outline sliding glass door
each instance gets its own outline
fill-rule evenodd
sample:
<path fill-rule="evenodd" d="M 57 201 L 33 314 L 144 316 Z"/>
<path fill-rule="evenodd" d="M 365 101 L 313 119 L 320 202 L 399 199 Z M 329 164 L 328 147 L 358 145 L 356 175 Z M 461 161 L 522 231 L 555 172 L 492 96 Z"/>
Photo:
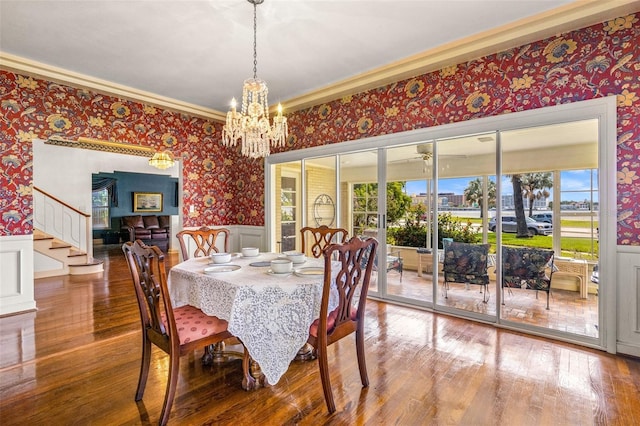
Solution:
<path fill-rule="evenodd" d="M 380 243 L 376 262 L 378 265 L 386 249 L 384 242 L 383 229 L 379 228 L 383 218 L 379 201 L 379 185 L 377 176 L 378 170 L 378 154 L 376 149 L 368 151 L 343 154 L 339 156 L 340 169 L 339 169 L 340 191 L 342 226 L 349 231 L 350 236 L 376 237 Z M 379 296 L 382 291 L 384 278 L 379 267 L 376 267 L 371 279 L 369 293 L 374 296 Z"/>
<path fill-rule="evenodd" d="M 599 204 L 598 175 L 599 160 L 598 149 L 598 119 L 501 132 L 502 171 L 501 176 L 501 203 L 502 231 L 497 233 L 501 246 L 530 249 L 516 253 L 523 254 L 536 253 L 530 250 L 547 250 L 553 252 L 553 257 L 541 272 L 550 278 L 550 292 L 538 290 L 523 281 L 517 288 L 509 287 L 504 290 L 500 316 L 505 323 L 513 323 L 530 328 L 543 328 L 553 333 L 566 333 L 598 339 L 600 325 L 599 316 L 598 243 Z M 502 258 L 503 274 L 508 275 L 508 270 L 510 259 Z M 520 214 L 526 220 L 522 232 L 518 229 L 517 219 Z M 522 265 L 533 267 L 534 261 Z M 547 310 L 547 295 L 550 300 Z"/>
<path fill-rule="evenodd" d="M 437 248 L 439 273 L 438 278 L 439 290 L 436 295 L 437 307 L 441 310 L 479 318 L 488 321 L 496 321 L 497 289 L 495 270 L 495 241 L 490 242 L 488 229 L 490 216 L 495 214 L 496 194 L 495 178 L 496 168 L 496 133 L 492 132 L 462 137 L 436 140 L 434 150 L 434 167 L 436 167 L 436 184 L 433 192 L 437 214 L 434 229 L 436 239 L 432 245 Z M 474 250 L 485 247 L 485 254 L 476 260 Z M 449 242 L 461 243 L 458 249 L 449 253 Z"/>
<path fill-rule="evenodd" d="M 295 175 L 299 183 L 298 228 L 304 225 L 330 224 L 348 229 L 349 235 L 374 236 L 381 243 L 370 294 L 381 299 L 439 311 L 597 346 L 605 344 L 602 331 L 604 325 L 603 302 L 615 307 L 615 282 L 601 288 L 602 271 L 614 266 L 601 261 L 603 247 L 611 254 L 615 246 L 615 217 L 602 218 L 603 200 L 610 206 L 615 204 L 615 182 L 607 170 L 615 170 L 615 151 L 605 144 L 603 134 L 615 141 L 615 115 L 612 101 L 588 102 L 594 108 L 574 110 L 569 106 L 554 107 L 552 111 L 517 113 L 504 117 L 475 120 L 439 130 L 385 136 L 370 142 L 362 141 L 275 155 L 275 159 L 301 156 L 300 160 L 277 163 L 268 172 L 281 184 Z M 502 251 L 514 248 L 546 250 L 554 255 L 539 276 L 551 278 L 550 290 L 528 286 L 525 279 L 503 288 L 507 265 Z M 286 196 L 279 187 L 274 204 L 276 221 L 282 221 L 283 201 L 292 204 L 293 195 Z M 274 241 L 282 241 L 282 223 L 277 223 Z M 478 259 L 467 255 L 479 251 Z"/>

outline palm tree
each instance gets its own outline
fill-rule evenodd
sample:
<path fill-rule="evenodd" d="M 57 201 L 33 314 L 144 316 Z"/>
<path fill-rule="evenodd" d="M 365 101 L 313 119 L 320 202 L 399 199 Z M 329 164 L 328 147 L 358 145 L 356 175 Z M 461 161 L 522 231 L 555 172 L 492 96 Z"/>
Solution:
<path fill-rule="evenodd" d="M 513 187 L 514 207 L 517 225 L 517 231 L 516 238 L 528 238 L 530 237 L 527 226 L 524 211 L 524 206 L 522 194 L 523 194 L 522 183 L 522 176 L 519 174 L 510 175 Z"/>
<path fill-rule="evenodd" d="M 482 188 L 483 184 L 481 178 L 477 178 L 469 182 L 468 187 L 464 191 L 464 195 L 466 200 L 474 204 L 477 203 L 480 207 L 481 219 L 483 216 L 483 193 Z M 487 185 L 488 199 L 488 207 L 495 206 L 496 192 L 496 186 L 495 181 L 489 180 Z"/>
<path fill-rule="evenodd" d="M 553 187 L 553 183 L 552 174 L 549 172 L 538 172 L 534 173 L 529 173 L 521 175 L 522 191 L 523 197 L 526 197 L 529 201 L 529 216 L 532 216 L 534 201 L 539 199 L 548 197 L 551 194 L 546 190 Z"/>

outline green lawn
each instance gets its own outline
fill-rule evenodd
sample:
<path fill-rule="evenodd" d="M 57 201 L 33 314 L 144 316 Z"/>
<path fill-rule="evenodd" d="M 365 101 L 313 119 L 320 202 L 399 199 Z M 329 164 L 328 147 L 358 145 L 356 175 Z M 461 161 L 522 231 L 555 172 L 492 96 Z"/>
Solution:
<path fill-rule="evenodd" d="M 591 253 L 591 240 L 587 238 L 561 237 L 562 255 L 567 257 L 588 259 L 592 259 Z M 530 238 L 516 238 L 516 234 L 502 233 L 502 241 L 503 245 L 531 247 L 548 249 L 552 249 L 552 236 L 534 236 Z M 496 248 L 496 233 L 488 233 L 488 241 L 491 245 L 491 252 L 495 252 Z M 598 251 L 598 244 L 596 241 L 595 246 L 595 259 L 597 259 Z"/>

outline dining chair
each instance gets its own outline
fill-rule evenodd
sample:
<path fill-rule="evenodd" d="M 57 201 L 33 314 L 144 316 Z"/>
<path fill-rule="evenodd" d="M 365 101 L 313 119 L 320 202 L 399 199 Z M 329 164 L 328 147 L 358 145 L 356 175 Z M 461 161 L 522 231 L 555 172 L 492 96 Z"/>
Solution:
<path fill-rule="evenodd" d="M 534 248 L 514 247 L 502 246 L 502 288 L 508 288 L 510 293 L 512 288 L 532 290 L 536 290 L 536 299 L 539 290 L 547 293 L 547 298 L 546 309 L 549 310 L 549 300 L 551 289 L 551 282 L 554 271 L 554 251 Z M 505 304 L 503 296 L 501 304 Z M 547 276 L 547 268 L 550 272 Z"/>
<path fill-rule="evenodd" d="M 444 247 L 443 271 L 444 281 L 443 285 L 444 289 L 445 298 L 448 298 L 448 283 L 452 282 L 479 285 L 483 294 L 483 302 L 488 303 L 488 285 L 490 281 L 488 273 L 488 252 L 491 244 L 474 244 L 459 242 L 448 242 Z"/>
<path fill-rule="evenodd" d="M 341 228 L 330 228 L 325 225 L 321 225 L 320 227 L 304 227 L 300 229 L 301 236 L 302 250 L 305 254 L 313 256 L 315 258 L 320 258 L 323 254 L 324 249 L 333 243 L 343 243 L 347 240 L 348 234 L 348 230 Z"/>
<path fill-rule="evenodd" d="M 356 348 L 359 371 L 363 387 L 367 387 L 369 383 L 366 368 L 364 342 L 364 325 L 365 307 L 370 279 L 378 244 L 377 240 L 373 238 L 362 239 L 355 237 L 343 244 L 332 244 L 324 250 L 324 280 L 320 314 L 319 318 L 312 323 L 309 334 L 308 343 L 313 346 L 318 361 L 325 400 L 330 414 L 336 410 L 331 387 L 327 353 L 327 347 L 346 336 L 355 332 Z M 329 305 L 333 288 L 337 291 L 338 299 L 336 308 L 329 312 Z"/>
<path fill-rule="evenodd" d="M 176 234 L 181 248 L 183 261 L 194 257 L 205 257 L 215 252 L 219 252 L 216 243 L 219 237 L 223 239 L 224 252 L 228 252 L 229 248 L 230 230 L 226 228 L 211 228 L 204 226 L 196 230 L 182 230 Z M 189 252 L 189 239 L 195 243 L 195 250 L 194 248 L 191 256 Z"/>
<path fill-rule="evenodd" d="M 140 239 L 133 242 L 126 242 L 122 247 L 132 278 L 140 314 L 142 330 L 142 359 L 135 401 L 140 401 L 144 393 L 149 372 L 153 344 L 169 355 L 169 369 L 164 401 L 160 417 L 159 424 L 164 425 L 168 420 L 178 381 L 180 357 L 191 352 L 196 348 L 211 345 L 233 336 L 227 330 L 227 321 L 205 314 L 199 309 L 189 305 L 173 308 L 168 289 L 164 255 L 158 247 L 145 245 Z"/>

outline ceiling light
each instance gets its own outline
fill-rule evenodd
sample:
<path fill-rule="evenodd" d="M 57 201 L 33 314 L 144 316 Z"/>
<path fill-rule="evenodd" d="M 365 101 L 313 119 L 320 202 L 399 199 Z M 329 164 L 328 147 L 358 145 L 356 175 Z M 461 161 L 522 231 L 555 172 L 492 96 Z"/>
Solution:
<path fill-rule="evenodd" d="M 174 166 L 175 161 L 172 155 L 169 151 L 165 151 L 161 152 L 157 152 L 148 160 L 149 165 L 157 168 L 163 170 Z"/>
<path fill-rule="evenodd" d="M 277 114 L 274 118 L 272 127 L 269 121 L 269 109 L 267 97 L 268 89 L 265 81 L 257 78 L 257 44 L 256 40 L 257 26 L 256 8 L 258 4 L 262 4 L 264 0 L 246 0 L 254 6 L 254 60 L 253 77 L 245 80 L 243 86 L 242 105 L 240 114 L 236 110 L 236 102 L 234 97 L 231 102 L 231 109 L 227 114 L 226 121 L 222 133 L 222 141 L 225 146 L 235 146 L 239 139 L 242 147 L 241 151 L 242 155 L 252 158 L 265 157 L 269 155 L 271 146 L 276 147 L 283 146 L 288 134 L 287 118 L 282 116 L 282 108 L 279 103 Z"/>

